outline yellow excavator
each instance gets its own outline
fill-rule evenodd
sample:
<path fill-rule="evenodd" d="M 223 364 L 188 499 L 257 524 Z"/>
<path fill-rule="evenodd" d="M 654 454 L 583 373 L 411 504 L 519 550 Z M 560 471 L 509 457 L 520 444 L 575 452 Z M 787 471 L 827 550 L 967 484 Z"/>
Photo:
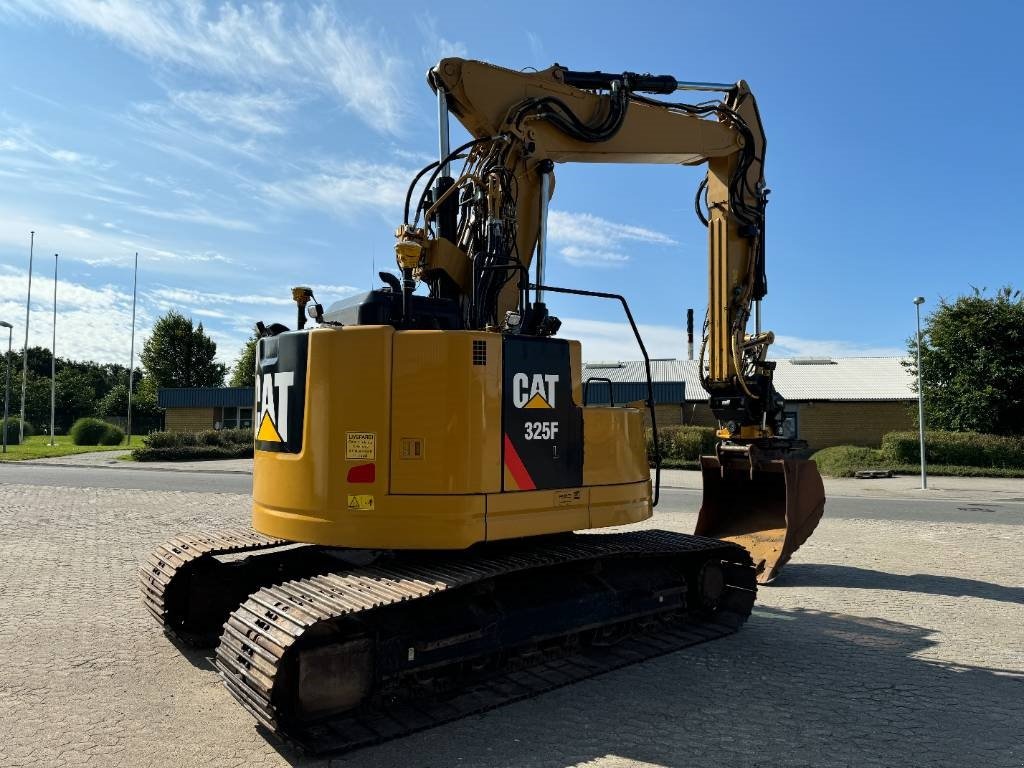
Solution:
<path fill-rule="evenodd" d="M 477 61 L 448 58 L 429 72 L 440 116 L 440 155 L 411 181 L 396 245 L 397 273 L 381 272 L 383 286 L 324 309 L 309 288 L 296 288 L 297 328 L 259 325 L 252 529 L 180 535 L 157 547 L 140 568 L 144 602 L 170 635 L 197 645 L 217 645 L 216 664 L 231 694 L 266 728 L 316 751 L 343 751 L 519 699 L 613 668 L 735 631 L 751 612 L 758 582 L 770 581 L 818 523 L 826 499 L 815 464 L 791 457 L 803 445 L 781 436 L 782 401 L 772 386 L 771 333 L 760 329 L 760 301 L 765 295 L 765 137 L 754 97 L 746 84 L 691 83 L 668 76 L 573 71 L 557 65 L 540 72 L 515 72 Z M 708 228 L 710 290 L 700 358 L 704 384 L 719 423 L 717 455 L 702 458 L 704 497 L 694 536 L 642 527 L 615 533 L 580 532 L 647 521 L 659 497 L 660 466 L 650 362 L 624 296 L 546 284 L 548 206 L 557 162 L 708 164 L 696 198 L 697 214 Z M 546 299 L 565 293 L 620 302 L 647 365 L 648 407 L 657 469 L 650 479 L 643 409 L 589 404 L 579 341 L 561 339 Z M 719 93 L 719 98 L 694 104 L 662 100 L 680 90 Z M 473 138 L 451 149 L 448 116 L 455 115 Z"/>

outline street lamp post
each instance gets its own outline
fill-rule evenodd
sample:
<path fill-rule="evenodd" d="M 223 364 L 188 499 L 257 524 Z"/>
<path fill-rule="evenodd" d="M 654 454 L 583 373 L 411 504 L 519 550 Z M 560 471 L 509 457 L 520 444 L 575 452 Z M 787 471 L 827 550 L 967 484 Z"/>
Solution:
<path fill-rule="evenodd" d="M 913 300 L 916 307 L 917 331 L 917 363 L 919 419 L 919 442 L 921 477 L 921 490 L 927 490 L 927 482 L 925 448 L 925 433 L 923 399 L 923 382 L 921 356 L 921 338 L 920 307 L 925 301 L 925 297 L 919 296 Z"/>
<path fill-rule="evenodd" d="M 7 452 L 8 436 L 9 396 L 10 390 L 10 379 L 12 359 L 12 353 L 11 349 L 13 328 L 12 324 L 5 321 L 0 321 L 0 327 L 7 327 L 9 334 L 9 342 L 5 368 L 6 368 L 6 377 L 4 403 L 2 449 L 3 454 Z"/>

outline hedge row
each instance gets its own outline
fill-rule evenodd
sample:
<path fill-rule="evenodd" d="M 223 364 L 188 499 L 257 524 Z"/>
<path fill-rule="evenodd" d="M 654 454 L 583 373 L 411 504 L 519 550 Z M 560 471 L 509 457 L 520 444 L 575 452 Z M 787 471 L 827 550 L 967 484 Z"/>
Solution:
<path fill-rule="evenodd" d="M 143 439 L 143 445 L 133 451 L 133 458 L 138 461 L 176 461 L 251 458 L 253 454 L 253 431 L 249 429 L 226 429 L 224 430 L 209 430 L 197 433 L 181 432 L 154 432 Z"/>
<path fill-rule="evenodd" d="M 253 445 L 231 447 L 200 445 L 172 448 L 152 448 L 142 447 L 134 449 L 132 455 L 136 461 L 191 461 L 248 458 L 253 457 Z"/>
<path fill-rule="evenodd" d="M 854 446 L 835 446 L 820 450 L 811 457 L 816 463 L 820 474 L 831 477 L 853 477 L 859 470 L 880 469 L 890 470 L 897 474 L 917 475 L 920 470 L 919 464 L 896 463 L 886 459 L 881 450 Z M 983 467 L 942 464 L 928 464 L 928 475 L 945 476 L 1003 477 L 1015 478 L 1024 477 L 1024 469 L 1008 467 Z"/>
<path fill-rule="evenodd" d="M 109 446 L 119 445 L 125 438 L 124 432 L 120 428 L 101 419 L 88 417 L 77 419 L 69 431 L 73 444 L 81 446 L 94 446 L 98 445 Z"/>
<path fill-rule="evenodd" d="M 701 455 L 713 454 L 718 440 L 714 429 L 706 427 L 679 425 L 659 427 L 658 434 L 663 467 L 698 461 Z M 651 432 L 648 428 L 646 435 L 648 460 L 654 465 L 654 447 Z"/>
<path fill-rule="evenodd" d="M 1013 468 L 1024 469 L 1024 440 L 1017 437 L 1007 437 L 970 432 L 929 431 L 925 433 L 926 462 L 935 464 L 971 467 Z M 897 464 L 914 464 L 920 462 L 919 435 L 915 432 L 893 432 L 884 435 L 881 445 L 881 454 L 884 459 Z"/>

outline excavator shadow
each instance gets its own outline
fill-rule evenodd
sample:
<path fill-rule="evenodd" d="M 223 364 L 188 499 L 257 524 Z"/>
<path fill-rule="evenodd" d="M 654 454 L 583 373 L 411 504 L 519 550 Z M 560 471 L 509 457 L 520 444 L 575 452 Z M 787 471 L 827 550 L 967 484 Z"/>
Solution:
<path fill-rule="evenodd" d="M 884 590 L 956 597 L 972 597 L 1024 605 L 1024 588 L 1001 585 L 977 580 L 929 574 L 896 574 L 857 567 L 831 564 L 791 563 L 786 569 L 772 584 L 773 588 L 796 586 L 803 588 L 820 587 Z"/>
<path fill-rule="evenodd" d="M 540 766 L 554 768 L 580 764 L 634 764 L 666 766 L 798 765 L 1015 765 L 1024 757 L 1024 669 L 1004 670 L 921 658 L 937 645 L 941 629 L 838 613 L 759 607 L 741 633 L 643 662 L 495 710 L 345 755 L 336 762 L 352 768 L 386 765 Z M 300 754 L 270 737 L 281 756 L 293 765 L 326 765 Z"/>
<path fill-rule="evenodd" d="M 170 633 L 164 633 L 165 637 L 186 660 L 194 667 L 199 670 L 216 672 L 215 660 L 216 654 L 216 647 L 203 648 L 188 644 Z"/>

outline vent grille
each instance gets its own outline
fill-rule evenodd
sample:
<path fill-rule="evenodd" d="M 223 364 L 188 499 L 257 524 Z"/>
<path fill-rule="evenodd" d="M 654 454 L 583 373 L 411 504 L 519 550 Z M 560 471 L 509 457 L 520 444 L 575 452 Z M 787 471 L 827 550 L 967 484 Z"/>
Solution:
<path fill-rule="evenodd" d="M 472 345 L 472 364 L 476 366 L 483 366 L 487 364 L 487 349 L 486 340 L 473 340 Z"/>

